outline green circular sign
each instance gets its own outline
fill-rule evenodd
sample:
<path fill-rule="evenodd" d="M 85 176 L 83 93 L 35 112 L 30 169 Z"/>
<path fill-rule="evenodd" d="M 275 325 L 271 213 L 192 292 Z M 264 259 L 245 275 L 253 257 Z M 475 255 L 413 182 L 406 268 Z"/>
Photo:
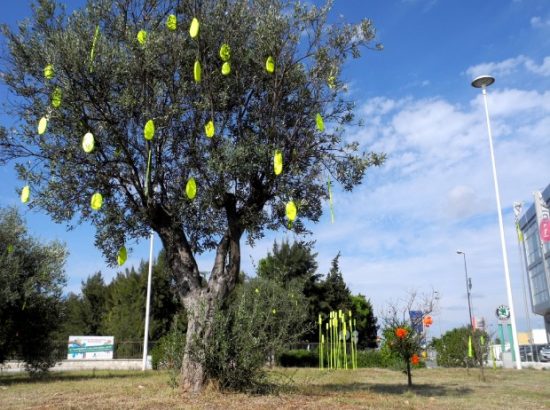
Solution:
<path fill-rule="evenodd" d="M 509 319 L 510 317 L 510 310 L 508 306 L 504 305 L 500 305 L 496 310 L 496 315 L 498 319 L 504 321 Z"/>

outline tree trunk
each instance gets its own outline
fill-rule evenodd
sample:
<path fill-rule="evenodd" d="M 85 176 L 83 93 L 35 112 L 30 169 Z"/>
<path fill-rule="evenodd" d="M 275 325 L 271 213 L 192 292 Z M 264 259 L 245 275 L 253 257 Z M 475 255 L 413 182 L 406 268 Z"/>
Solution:
<path fill-rule="evenodd" d="M 412 387 L 412 377 L 410 363 L 410 359 L 408 359 L 406 364 L 407 368 L 406 367 L 407 372 L 408 386 L 409 388 Z"/>

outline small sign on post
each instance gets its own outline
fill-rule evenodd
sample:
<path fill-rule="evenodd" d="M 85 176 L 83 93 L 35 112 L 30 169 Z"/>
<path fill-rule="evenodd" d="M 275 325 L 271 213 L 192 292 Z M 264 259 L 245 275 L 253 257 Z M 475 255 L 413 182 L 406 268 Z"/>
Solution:
<path fill-rule="evenodd" d="M 550 242 L 550 219 L 546 218 L 541 221 L 540 226 L 540 235 L 541 241 L 545 243 Z"/>

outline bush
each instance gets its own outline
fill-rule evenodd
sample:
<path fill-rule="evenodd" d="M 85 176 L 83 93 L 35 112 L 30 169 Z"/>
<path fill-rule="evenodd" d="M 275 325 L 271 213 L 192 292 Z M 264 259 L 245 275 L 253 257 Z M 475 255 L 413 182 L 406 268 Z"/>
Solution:
<path fill-rule="evenodd" d="M 280 354 L 277 359 L 278 364 L 283 367 L 319 367 L 319 359 L 318 352 L 310 350 L 302 349 L 298 349 L 296 350 L 291 350 L 285 351 Z"/>
<path fill-rule="evenodd" d="M 156 370 L 164 369 L 169 371 L 170 380 L 169 383 L 174 389 L 177 385 L 177 381 L 181 368 L 183 359 L 184 349 L 186 341 L 186 336 L 180 325 L 179 327 L 177 318 L 172 325 L 171 329 L 165 336 L 161 337 L 151 351 L 152 368 Z"/>

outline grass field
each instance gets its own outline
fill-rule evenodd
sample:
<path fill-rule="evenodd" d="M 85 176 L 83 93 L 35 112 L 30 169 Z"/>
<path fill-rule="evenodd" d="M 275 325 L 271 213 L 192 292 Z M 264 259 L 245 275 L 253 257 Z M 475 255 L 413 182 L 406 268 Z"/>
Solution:
<path fill-rule="evenodd" d="M 400 372 L 382 369 L 362 369 L 355 371 L 321 371 L 314 369 L 278 369 L 271 372 L 272 379 L 283 386 L 278 394 L 266 395 L 249 395 L 219 392 L 212 388 L 199 395 L 184 395 L 177 389 L 173 390 L 169 385 L 168 373 L 158 372 L 101 371 L 91 372 L 53 373 L 45 380 L 32 380 L 22 374 L 0 375 L 0 409 L 161 409 L 165 408 L 216 409 L 360 409 L 550 409 L 550 372 L 538 370 L 487 370 L 487 382 L 479 382 L 479 370 L 468 371 L 464 369 L 418 369 L 413 372 L 414 387 L 410 390 L 406 388 L 406 375 Z"/>

